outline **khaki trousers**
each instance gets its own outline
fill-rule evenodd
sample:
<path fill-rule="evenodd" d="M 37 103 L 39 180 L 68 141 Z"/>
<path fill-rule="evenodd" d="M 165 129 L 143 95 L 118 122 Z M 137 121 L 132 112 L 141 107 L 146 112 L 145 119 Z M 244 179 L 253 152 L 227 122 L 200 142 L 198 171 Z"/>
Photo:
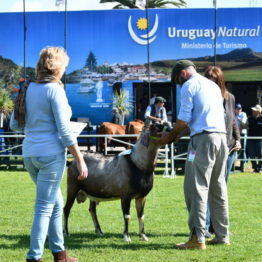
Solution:
<path fill-rule="evenodd" d="M 227 186 L 225 180 L 225 171 L 226 161 L 228 154 L 228 150 L 226 140 L 226 135 L 222 133 L 205 133 L 198 134 L 192 137 L 188 147 L 188 157 L 186 162 L 185 171 L 184 189 L 185 199 L 189 214 L 188 224 L 191 232 L 191 238 L 193 234 L 197 235 L 198 242 L 205 242 L 205 230 L 207 206 L 208 200 L 210 205 L 211 217 L 217 241 L 222 242 L 229 242 L 229 225 L 228 202 Z"/>

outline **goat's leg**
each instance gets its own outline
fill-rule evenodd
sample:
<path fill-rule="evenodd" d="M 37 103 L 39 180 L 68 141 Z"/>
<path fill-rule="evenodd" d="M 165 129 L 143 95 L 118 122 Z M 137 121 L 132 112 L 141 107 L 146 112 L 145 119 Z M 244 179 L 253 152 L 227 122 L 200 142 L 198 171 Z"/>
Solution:
<path fill-rule="evenodd" d="M 68 226 L 68 222 L 70 211 L 73 205 L 77 194 L 77 190 L 72 191 L 68 192 L 67 193 L 67 199 L 66 203 L 64 207 L 64 227 L 63 232 L 65 236 L 67 236 L 69 235 Z"/>
<path fill-rule="evenodd" d="M 97 217 L 96 210 L 97 202 L 90 200 L 90 204 L 89 211 L 91 215 L 95 228 L 95 232 L 99 235 L 102 236 L 103 234 L 102 230 L 101 230 Z"/>
<path fill-rule="evenodd" d="M 131 239 L 129 235 L 128 228 L 130 217 L 131 219 L 130 213 L 130 209 L 131 199 L 129 198 L 123 198 L 125 199 L 121 199 L 121 204 L 124 220 L 124 225 L 123 240 L 130 243 Z"/>
<path fill-rule="evenodd" d="M 136 205 L 137 215 L 139 223 L 139 233 L 142 239 L 142 240 L 147 241 L 148 241 L 148 239 L 144 231 L 144 210 L 145 202 L 145 198 L 140 198 L 135 200 L 136 201 Z"/>

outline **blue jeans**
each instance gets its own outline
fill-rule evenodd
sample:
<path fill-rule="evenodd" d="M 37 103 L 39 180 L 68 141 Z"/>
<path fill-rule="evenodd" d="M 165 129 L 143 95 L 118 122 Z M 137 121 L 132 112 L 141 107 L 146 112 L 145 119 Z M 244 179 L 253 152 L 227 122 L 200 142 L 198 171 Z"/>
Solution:
<path fill-rule="evenodd" d="M 235 150 L 228 155 L 226 166 L 225 179 L 227 184 L 228 180 L 229 174 L 232 168 L 233 164 L 236 159 L 237 153 Z M 205 225 L 206 231 L 213 233 L 213 228 L 212 224 L 210 210 L 209 205 L 209 203 L 207 207 L 206 220 L 206 227 Z"/>
<path fill-rule="evenodd" d="M 53 156 L 37 157 L 25 157 L 24 162 L 25 166 L 36 186 L 36 197 L 34 213 L 34 218 L 31 231 L 30 240 L 30 248 L 26 258 L 36 260 L 42 257 L 43 254 L 45 241 L 48 233 L 49 248 L 54 252 L 64 251 L 64 240 L 62 226 L 63 200 L 60 188 L 60 184 L 62 179 L 65 167 L 66 159 L 65 153 L 61 153 Z"/>

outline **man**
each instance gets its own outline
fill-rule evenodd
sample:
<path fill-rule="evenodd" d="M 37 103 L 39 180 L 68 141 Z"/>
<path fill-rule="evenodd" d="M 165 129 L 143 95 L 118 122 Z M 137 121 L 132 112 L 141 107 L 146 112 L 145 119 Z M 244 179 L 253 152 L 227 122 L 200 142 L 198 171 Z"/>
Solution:
<path fill-rule="evenodd" d="M 235 115 L 238 126 L 240 131 L 242 135 L 246 134 L 246 130 L 244 126 L 245 126 L 247 121 L 247 117 L 246 113 L 242 111 L 242 105 L 239 103 L 238 102 L 235 106 Z"/>
<path fill-rule="evenodd" d="M 247 151 L 250 158 L 253 159 L 258 158 L 258 161 L 253 160 L 251 161 L 254 172 L 262 173 L 262 160 L 261 162 L 262 156 L 262 140 L 260 139 L 249 139 L 247 143 Z M 257 106 L 252 107 L 252 114 L 248 119 L 248 136 L 253 137 L 261 137 L 262 135 L 262 114 L 261 116 L 262 109 L 260 105 L 255 105 Z"/>
<path fill-rule="evenodd" d="M 145 116 L 146 123 L 150 123 L 151 121 L 155 122 L 159 122 L 161 124 L 168 122 L 167 117 L 166 111 L 164 107 L 164 105 L 166 101 L 163 97 L 159 96 L 158 95 L 155 99 L 155 100 L 154 104 L 148 106 L 145 112 Z"/>
<path fill-rule="evenodd" d="M 247 159 L 246 152 L 246 141 L 247 131 L 246 127 L 247 121 L 247 115 L 246 113 L 242 111 L 242 105 L 239 103 L 238 102 L 235 106 L 235 116 L 237 124 L 239 128 L 240 133 L 242 138 L 241 141 L 241 146 L 242 150 L 240 150 L 238 157 L 240 159 L 244 159 L 244 161 L 241 161 L 240 164 L 240 169 L 243 173 L 245 167 L 246 161 L 247 163 L 246 157 Z"/>
<path fill-rule="evenodd" d="M 180 60 L 174 66 L 171 77 L 172 82 L 181 86 L 181 105 L 180 110 L 176 124 L 172 132 L 162 134 L 162 137 L 155 143 L 162 145 L 174 140 L 178 142 L 181 133 L 188 125 L 191 131 L 190 135 L 191 139 L 188 148 L 188 155 L 185 168 L 184 193 L 189 215 L 188 223 L 190 230 L 190 238 L 186 243 L 178 244 L 175 246 L 180 249 L 206 249 L 205 240 L 205 229 L 207 205 L 208 198 L 210 204 L 211 216 L 215 233 L 215 238 L 209 241 L 210 244 L 222 244 L 229 245 L 229 231 L 228 202 L 227 189 L 225 179 L 225 166 L 228 153 L 224 115 L 223 100 L 219 87 L 212 81 L 204 77 L 197 73 L 195 65 L 190 60 Z"/>

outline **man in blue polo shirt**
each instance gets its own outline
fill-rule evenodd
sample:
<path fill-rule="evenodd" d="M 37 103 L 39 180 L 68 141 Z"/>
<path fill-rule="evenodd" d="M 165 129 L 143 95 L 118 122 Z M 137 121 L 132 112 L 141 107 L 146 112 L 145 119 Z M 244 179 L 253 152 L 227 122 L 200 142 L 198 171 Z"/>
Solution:
<path fill-rule="evenodd" d="M 190 230 L 190 239 L 185 243 L 175 245 L 180 249 L 206 249 L 205 240 L 205 230 L 207 203 L 209 199 L 212 220 L 215 233 L 215 238 L 209 241 L 210 244 L 222 244 L 229 245 L 229 231 L 228 200 L 226 183 L 224 178 L 226 161 L 228 154 L 224 114 L 223 99 L 219 87 L 213 82 L 197 73 L 195 65 L 190 60 L 180 60 L 175 65 L 172 72 L 172 82 L 181 86 L 181 105 L 177 121 L 174 128 L 171 133 L 165 133 L 157 143 L 160 145 L 165 144 L 174 140 L 178 142 L 180 133 L 188 126 L 191 130 L 190 134 L 191 138 L 188 149 L 188 154 L 185 169 L 184 192 L 189 215 L 188 223 Z"/>

